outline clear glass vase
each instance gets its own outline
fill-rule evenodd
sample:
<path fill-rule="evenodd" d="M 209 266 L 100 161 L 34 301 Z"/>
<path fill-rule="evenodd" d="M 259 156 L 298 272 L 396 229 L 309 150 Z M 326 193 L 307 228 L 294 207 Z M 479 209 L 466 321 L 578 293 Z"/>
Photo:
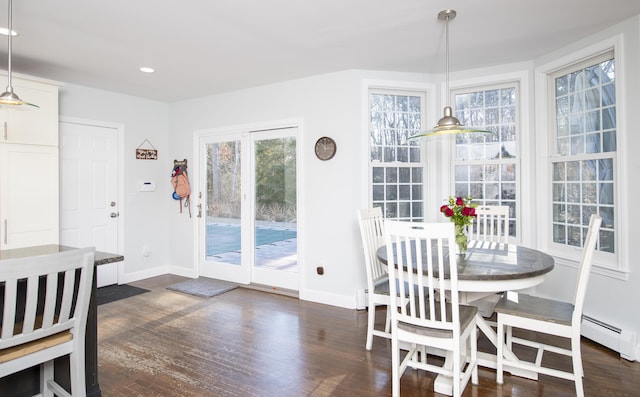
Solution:
<path fill-rule="evenodd" d="M 457 246 L 457 255 L 465 255 L 467 252 L 468 237 L 467 236 L 467 230 L 465 226 L 456 224 L 455 227 L 455 238 Z"/>

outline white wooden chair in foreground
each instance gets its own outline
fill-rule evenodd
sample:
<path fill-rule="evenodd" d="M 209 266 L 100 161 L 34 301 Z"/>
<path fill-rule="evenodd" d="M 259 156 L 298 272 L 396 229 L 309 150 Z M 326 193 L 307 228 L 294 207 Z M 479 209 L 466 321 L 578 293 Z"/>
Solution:
<path fill-rule="evenodd" d="M 407 367 L 424 370 L 451 377 L 453 385 L 453 396 L 460 396 L 471 377 L 473 385 L 478 383 L 477 354 L 476 307 L 459 305 L 456 257 L 454 252 L 455 234 L 453 223 L 430 223 L 385 221 L 385 236 L 390 284 L 392 344 L 392 396 L 400 397 L 400 380 Z M 452 366 L 431 364 L 422 353 L 425 347 L 431 347 L 449 352 Z M 405 344 L 411 348 L 401 361 L 400 347 Z M 398 255 L 394 255 L 394 245 Z M 423 256 L 423 245 L 426 251 Z"/>
<path fill-rule="evenodd" d="M 86 396 L 85 367 L 85 334 L 94 270 L 94 248 L 84 248 L 48 255 L 3 260 L 0 270 L 0 282 L 3 286 L 4 299 L 2 303 L 2 321 L 0 335 L 0 377 L 4 377 L 31 367 L 40 365 L 40 396 Z M 53 380 L 54 365 L 53 360 L 69 354 L 70 366 L 71 394 Z"/>
<path fill-rule="evenodd" d="M 588 231 L 584 243 L 574 298 L 572 303 L 562 302 L 511 292 L 506 293 L 496 306 L 498 330 L 497 351 L 498 360 L 497 365 L 497 383 L 502 384 L 504 367 L 512 367 L 525 369 L 533 372 L 567 379 L 575 382 L 576 393 L 579 397 L 584 395 L 582 379 L 584 375 L 583 371 L 580 346 L 580 333 L 583 305 L 595 248 L 602 220 L 600 215 L 591 215 Z M 571 349 L 566 349 L 513 336 L 512 332 L 513 328 L 525 329 L 570 339 Z M 572 373 L 542 366 L 542 356 L 545 351 L 566 355 L 572 357 Z M 509 360 L 504 355 L 504 348 L 511 350 L 513 343 L 532 347 L 537 349 L 537 354 L 535 362 L 529 362 L 518 360 Z"/>

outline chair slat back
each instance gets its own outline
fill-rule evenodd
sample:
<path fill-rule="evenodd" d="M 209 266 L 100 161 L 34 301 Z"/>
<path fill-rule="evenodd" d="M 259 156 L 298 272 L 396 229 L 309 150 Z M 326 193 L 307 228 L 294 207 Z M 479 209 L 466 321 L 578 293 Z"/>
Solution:
<path fill-rule="evenodd" d="M 433 223 L 385 221 L 385 236 L 390 284 L 391 306 L 400 308 L 392 311 L 392 318 L 403 323 L 442 330 L 450 330 L 459 334 L 459 312 L 456 259 L 454 254 L 455 238 L 454 224 L 450 222 L 442 223 Z"/>
<path fill-rule="evenodd" d="M 591 271 L 592 263 L 599 232 L 602 222 L 602 216 L 595 214 L 591 214 L 588 230 L 585 239 L 581 257 L 581 260 L 574 299 L 574 310 L 572 320 L 573 324 L 579 324 L 581 320 L 584 301 L 589 278 Z"/>
<path fill-rule="evenodd" d="M 509 206 L 478 206 L 475 210 L 477 216 L 470 228 L 471 240 L 486 241 L 502 243 L 508 243 L 509 231 Z"/>
<path fill-rule="evenodd" d="M 372 290 L 376 281 L 387 277 L 387 266 L 378 260 L 376 253 L 377 249 L 384 244 L 384 221 L 382 211 L 379 206 L 374 208 L 358 210 L 357 214 L 364 252 L 367 277 L 368 288 Z"/>
<path fill-rule="evenodd" d="M 0 349 L 18 345 L 52 335 L 66 330 L 83 335 L 85 330 L 94 270 L 94 248 L 84 248 L 55 254 L 3 260 L 0 270 L 0 289 L 4 291 L 0 305 L 2 315 L 0 337 Z"/>

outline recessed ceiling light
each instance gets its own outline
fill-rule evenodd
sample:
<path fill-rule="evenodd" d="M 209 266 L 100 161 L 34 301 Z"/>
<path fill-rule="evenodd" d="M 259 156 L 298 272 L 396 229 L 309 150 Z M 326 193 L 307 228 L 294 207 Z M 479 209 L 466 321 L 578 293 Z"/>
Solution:
<path fill-rule="evenodd" d="M 152 68 L 148 67 L 142 67 L 139 69 L 141 72 L 148 73 L 153 73 L 156 71 Z"/>
<path fill-rule="evenodd" d="M 9 29 L 2 27 L 0 27 L 0 35 L 8 36 L 9 30 Z M 19 34 L 15 31 L 12 31 L 12 36 L 16 36 Z"/>

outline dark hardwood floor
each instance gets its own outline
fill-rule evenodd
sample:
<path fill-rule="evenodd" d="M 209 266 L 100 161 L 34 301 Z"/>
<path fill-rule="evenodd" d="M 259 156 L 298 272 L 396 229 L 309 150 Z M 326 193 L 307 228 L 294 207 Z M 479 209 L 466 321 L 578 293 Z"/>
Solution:
<path fill-rule="evenodd" d="M 104 397 L 161 396 L 279 396 L 385 396 L 391 394 L 390 342 L 375 337 L 372 352 L 364 349 L 367 317 L 365 312 L 300 301 L 294 298 L 241 288 L 207 299 L 166 290 L 166 286 L 184 279 L 176 276 L 162 276 L 132 284 L 152 291 L 98 307 L 98 337 L 99 381 Z M 585 376 L 584 383 L 586 396 L 640 396 L 640 363 L 623 360 L 618 354 L 583 338 L 582 347 Z M 480 385 L 466 387 L 464 396 L 571 396 L 575 393 L 572 382 L 543 376 L 538 382 L 508 375 L 503 386 L 495 385 L 495 370 L 479 368 Z M 433 396 L 433 374 L 409 369 L 402 378 L 402 396 Z M 570 367 L 570 360 L 557 359 L 557 366 Z M 383 322 L 382 310 L 377 318 Z"/>

